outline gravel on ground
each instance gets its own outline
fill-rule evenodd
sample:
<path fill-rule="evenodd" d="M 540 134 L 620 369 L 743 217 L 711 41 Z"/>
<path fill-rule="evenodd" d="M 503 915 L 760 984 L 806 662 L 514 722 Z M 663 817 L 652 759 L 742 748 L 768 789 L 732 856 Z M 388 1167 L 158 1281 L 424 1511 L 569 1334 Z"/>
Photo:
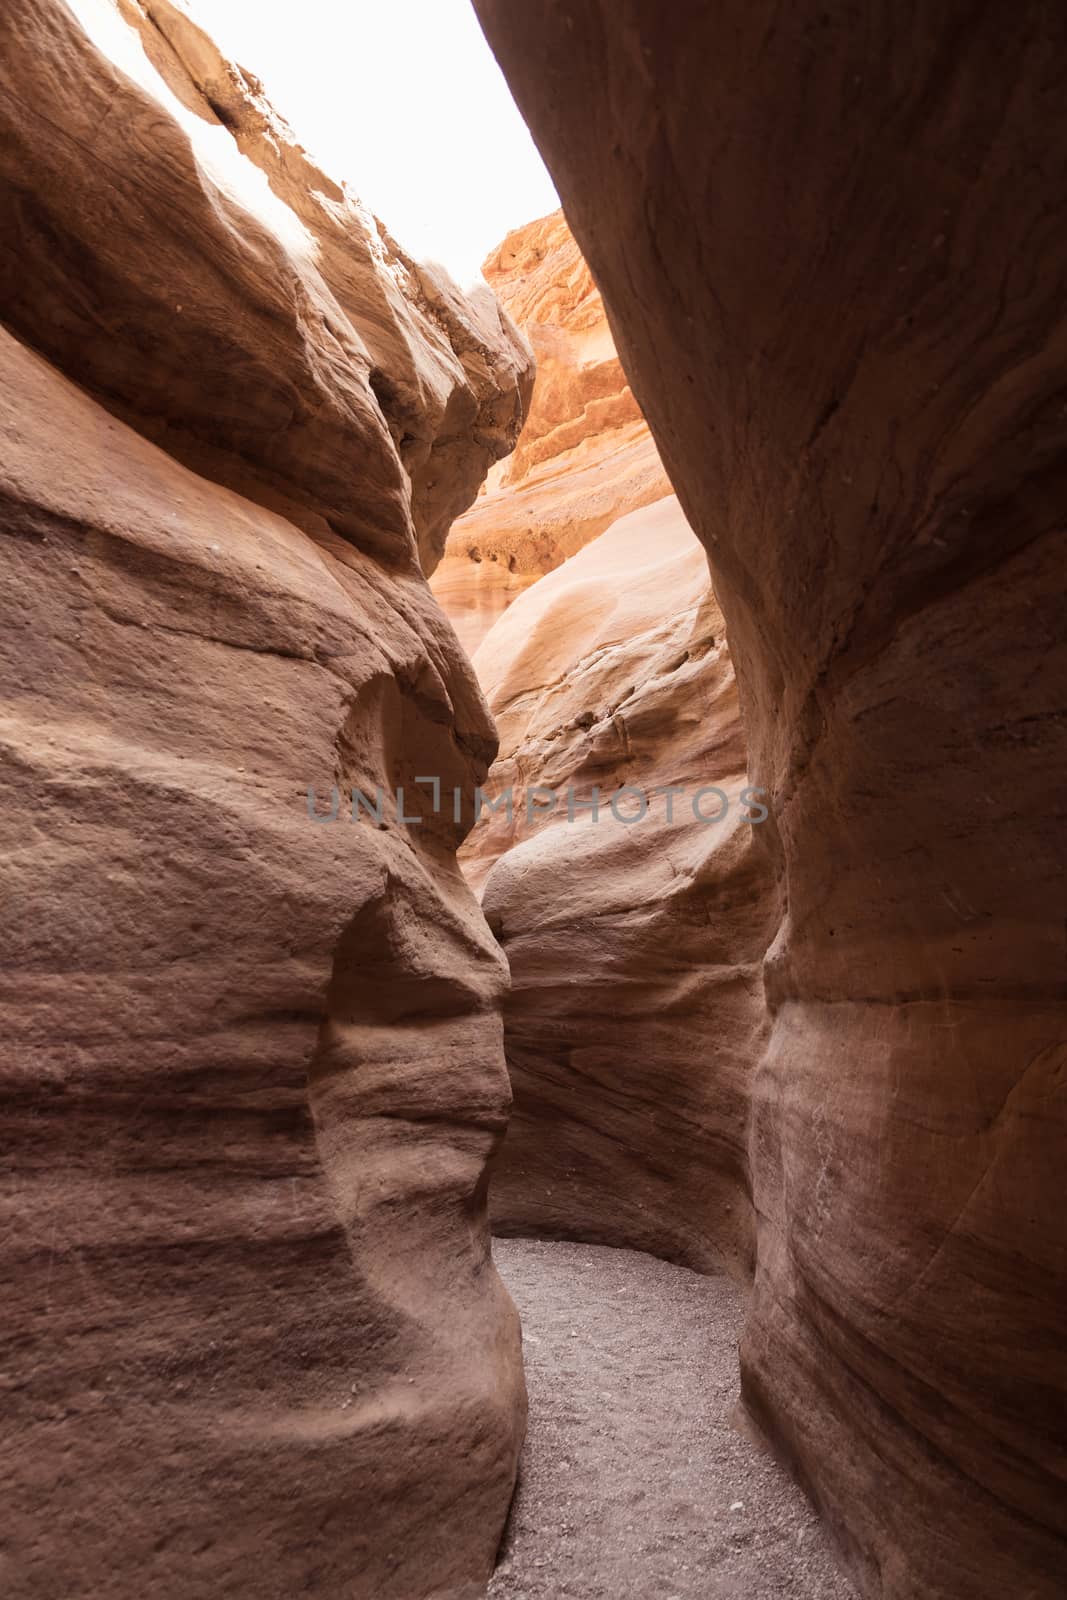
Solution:
<path fill-rule="evenodd" d="M 517 1493 L 489 1594 L 493 1600 L 854 1600 L 854 1592 L 836 1566 L 820 1524 L 804 1497 L 766 1450 L 736 1425 L 741 1298 L 728 1278 L 704 1276 L 634 1251 L 565 1243 L 497 1238 L 493 1257 L 522 1315 L 530 1413 Z"/>

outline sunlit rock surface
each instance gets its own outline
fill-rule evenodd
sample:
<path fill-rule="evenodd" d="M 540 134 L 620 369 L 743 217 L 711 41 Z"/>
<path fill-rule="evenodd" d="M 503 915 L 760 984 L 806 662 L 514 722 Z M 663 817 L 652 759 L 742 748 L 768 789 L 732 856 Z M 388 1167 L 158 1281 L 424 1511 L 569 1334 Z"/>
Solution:
<path fill-rule="evenodd" d="M 10 0 L 1 17 L 0 486 L 3 543 L 2 890 L 5 1340 L 3 1592 L 31 1600 L 114 1597 L 391 1600 L 482 1592 L 510 1497 L 525 1415 L 517 1317 L 489 1261 L 486 1164 L 503 1131 L 509 1097 L 499 1016 L 505 966 L 457 866 L 451 813 L 403 827 L 388 800 L 381 823 L 310 820 L 307 785 L 328 817 L 331 785 L 391 790 L 425 771 L 470 795 L 496 748 L 480 691 L 419 570 L 416 534 L 428 562 L 492 458 L 514 444 L 528 388 L 528 354 L 487 293 L 476 305 L 405 259 L 353 198 L 312 169 L 250 81 L 169 6 L 76 6 L 89 31 L 57 0 Z"/>
<path fill-rule="evenodd" d="M 741 1352 L 745 1397 L 821 1504 L 863 1592 L 881 1600 L 1061 1600 L 1067 1566 L 1065 1303 L 1067 1228 L 1060 1192 L 1065 1132 L 1065 638 L 1063 626 L 1067 236 L 1061 222 L 1067 131 L 1061 108 L 1067 22 L 1058 8 L 868 7 L 751 4 L 701 5 L 595 0 L 581 7 L 476 0 L 476 7 L 538 141 L 614 321 L 621 357 L 691 522 L 708 550 L 740 684 L 751 780 L 770 789 L 769 847 L 782 901 L 764 967 L 769 1038 L 756 1073 L 749 1148 L 757 1223 L 755 1279 Z M 564 894 L 536 906 L 539 919 L 572 915 Z"/>
<path fill-rule="evenodd" d="M 672 496 L 626 516 L 517 600 L 484 641 L 474 661 L 500 730 L 501 750 L 485 788 L 493 809 L 476 826 L 461 854 L 472 882 L 485 881 L 483 907 L 511 965 L 512 987 L 505 1003 L 505 1039 L 515 1105 L 492 1180 L 493 1228 L 634 1245 L 698 1267 L 751 1271 L 754 1235 L 746 1150 L 748 1097 L 764 1024 L 761 962 L 771 926 L 767 859 L 755 840 L 761 806 L 745 802 L 745 758 L 734 675 L 703 551 Z"/>
<path fill-rule="evenodd" d="M 602 532 L 618 517 L 671 492 L 659 456 L 618 361 L 602 300 L 560 211 L 513 231 L 484 264 L 483 272 L 513 320 L 523 328 L 537 357 L 537 371 L 530 410 L 515 453 L 493 470 L 474 506 L 453 527 L 431 587 L 472 655 L 495 620 L 520 593 Z"/>
<path fill-rule="evenodd" d="M 248 72 L 223 59 L 205 35 L 168 0 L 122 0 L 121 13 L 106 0 L 75 0 L 74 9 L 108 60 L 72 44 L 69 16 L 57 2 L 31 6 L 21 1 L 4 9 L 6 138 L 0 158 L 10 230 L 0 270 L 6 324 L 181 459 L 255 497 L 291 501 L 305 519 L 315 512 L 343 537 L 394 564 L 407 565 L 413 517 L 424 571 L 432 571 L 452 518 L 469 505 L 491 464 L 515 445 L 531 380 L 529 353 L 487 290 L 469 300 L 439 271 L 412 263 L 354 195 L 315 168 Z"/>

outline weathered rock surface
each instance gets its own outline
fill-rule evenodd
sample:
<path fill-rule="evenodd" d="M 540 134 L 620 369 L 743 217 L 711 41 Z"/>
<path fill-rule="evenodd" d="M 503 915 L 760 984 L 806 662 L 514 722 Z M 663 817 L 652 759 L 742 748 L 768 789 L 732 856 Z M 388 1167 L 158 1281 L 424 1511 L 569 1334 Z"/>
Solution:
<path fill-rule="evenodd" d="M 452 518 L 471 503 L 490 465 L 515 445 L 532 376 L 528 352 L 489 292 L 465 300 L 443 274 L 412 263 L 354 197 L 313 166 L 250 75 L 222 58 L 206 35 L 167 0 L 122 0 L 126 27 L 106 0 L 77 0 L 76 8 L 96 43 L 118 59 L 102 61 L 91 40 L 72 31 L 64 7 L 20 2 L 6 8 L 0 86 L 8 109 L 0 161 L 7 248 L 0 257 L 0 296 L 9 328 L 186 463 L 265 503 L 321 518 L 341 536 L 401 568 L 410 561 L 410 521 L 414 513 L 424 571 L 432 571 Z M 126 73 L 146 92 L 129 94 Z"/>
<path fill-rule="evenodd" d="M 671 486 L 619 362 L 599 292 L 560 210 L 512 232 L 484 264 L 483 272 L 509 314 L 525 331 L 537 358 L 537 370 L 529 413 L 514 453 L 492 471 L 474 506 L 454 524 L 432 587 L 470 654 L 513 598 L 601 533 L 619 516 L 668 495 Z"/>
<path fill-rule="evenodd" d="M 765 1020 L 760 965 L 772 927 L 765 856 L 752 841 L 759 807 L 742 802 L 746 768 L 735 681 L 706 559 L 673 496 L 625 517 L 517 600 L 486 638 L 474 660 L 502 738 L 485 791 L 496 805 L 510 792 L 513 812 L 494 810 L 473 830 L 462 853 L 468 877 L 485 885 L 483 906 L 509 960 L 513 984 L 505 1003 L 505 1040 L 515 1104 L 492 1181 L 493 1228 L 635 1245 L 703 1269 L 728 1263 L 739 1275 L 751 1270 L 754 1232 L 746 1150 L 750 1080 Z"/>
<path fill-rule="evenodd" d="M 390 800 L 381 823 L 310 820 L 306 790 L 405 785 L 425 771 L 469 794 L 496 745 L 479 689 L 418 568 L 415 523 L 427 541 L 519 425 L 527 357 L 504 322 L 441 286 L 438 301 L 348 198 L 311 175 L 231 68 L 209 93 L 227 127 L 202 118 L 218 59 L 170 8 L 152 3 L 131 30 L 106 8 L 85 16 L 123 68 L 114 67 L 59 2 L 12 0 L 0 19 L 5 227 L 0 232 L 0 492 L 2 544 L 2 1037 L 5 1403 L 3 1590 L 24 1599 L 329 1595 L 384 1600 L 482 1593 L 508 1505 L 525 1416 L 517 1318 L 489 1260 L 485 1173 L 509 1103 L 499 1013 L 505 967 L 454 860 L 463 829 L 434 816 L 405 828 Z M 140 36 L 206 132 L 210 164 L 178 124 L 177 106 L 140 53 Z M 226 145 L 263 209 L 258 219 L 212 178 Z"/>
<path fill-rule="evenodd" d="M 825 1510 L 864 1593 L 888 1600 L 1059 1600 L 1067 1570 L 1063 1308 L 1067 1300 L 1067 1228 L 1059 1195 L 1067 1096 L 1064 955 L 1067 646 L 1063 628 L 1067 238 L 1059 216 L 1067 165 L 1067 126 L 1059 110 L 1067 25 L 1058 8 L 915 7 L 822 5 L 591 3 L 581 8 L 476 0 L 476 7 L 549 164 L 576 235 L 610 307 L 624 364 L 691 522 L 707 547 L 738 673 L 752 781 L 771 790 L 772 823 L 756 835 L 772 849 L 782 908 L 764 968 L 770 1035 L 756 1079 L 749 1154 L 758 1227 L 756 1271 L 741 1353 L 745 1396 Z"/>

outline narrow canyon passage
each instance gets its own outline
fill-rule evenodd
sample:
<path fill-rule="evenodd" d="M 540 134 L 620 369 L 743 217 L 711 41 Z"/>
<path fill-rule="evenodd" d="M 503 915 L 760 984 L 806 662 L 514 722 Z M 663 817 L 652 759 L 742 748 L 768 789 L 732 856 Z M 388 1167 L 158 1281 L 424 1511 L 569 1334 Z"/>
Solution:
<path fill-rule="evenodd" d="M 3 1460 L 0 1600 L 1067 1600 L 1067 1229 L 1060 1193 L 1067 1132 L 1067 538 L 1066 10 L 1045 0 L 995 6 L 744 0 L 410 0 L 402 7 L 274 0 L 3 0 L 0 27 L 0 1051 Z"/>
<path fill-rule="evenodd" d="M 640 1252 L 609 1247 L 518 1239 L 494 1240 L 494 1260 L 521 1312 L 530 1413 L 519 1483 L 499 1563 L 489 1591 L 492 1600 L 552 1600 L 563 1595 L 589 1600 L 774 1600 L 852 1600 L 854 1591 L 837 1569 L 816 1516 L 774 1460 L 734 1424 L 738 1392 L 737 1347 L 743 1316 L 741 1297 L 727 1278 L 694 1273 Z"/>

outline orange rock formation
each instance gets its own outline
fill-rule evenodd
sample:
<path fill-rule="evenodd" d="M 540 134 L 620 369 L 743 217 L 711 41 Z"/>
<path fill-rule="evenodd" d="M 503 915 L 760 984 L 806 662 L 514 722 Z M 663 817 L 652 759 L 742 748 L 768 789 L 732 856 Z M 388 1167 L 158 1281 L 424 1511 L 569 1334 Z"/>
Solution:
<path fill-rule="evenodd" d="M 496 807 L 476 826 L 462 852 L 468 877 L 484 885 L 483 908 L 509 960 L 512 983 L 505 1005 L 505 1043 L 515 1105 L 493 1174 L 492 1213 L 495 1228 L 639 1246 L 699 1268 L 752 1269 L 755 1229 L 747 1178 L 748 1105 L 765 1020 L 760 965 L 772 927 L 773 895 L 758 832 L 759 801 L 746 802 L 745 755 L 734 675 L 706 558 L 673 496 L 629 514 L 519 598 L 488 635 L 474 659 L 502 738 L 486 789 Z M 501 796 L 512 796 L 510 821 Z"/>
<path fill-rule="evenodd" d="M 485 275 L 511 317 L 525 332 L 536 356 L 537 371 L 529 414 L 513 456 L 494 469 L 474 506 L 454 524 L 431 587 L 471 653 L 512 599 L 598 535 L 619 516 L 669 493 L 670 487 L 650 435 L 622 371 L 600 296 L 560 211 L 512 232 L 483 266 Z"/>

